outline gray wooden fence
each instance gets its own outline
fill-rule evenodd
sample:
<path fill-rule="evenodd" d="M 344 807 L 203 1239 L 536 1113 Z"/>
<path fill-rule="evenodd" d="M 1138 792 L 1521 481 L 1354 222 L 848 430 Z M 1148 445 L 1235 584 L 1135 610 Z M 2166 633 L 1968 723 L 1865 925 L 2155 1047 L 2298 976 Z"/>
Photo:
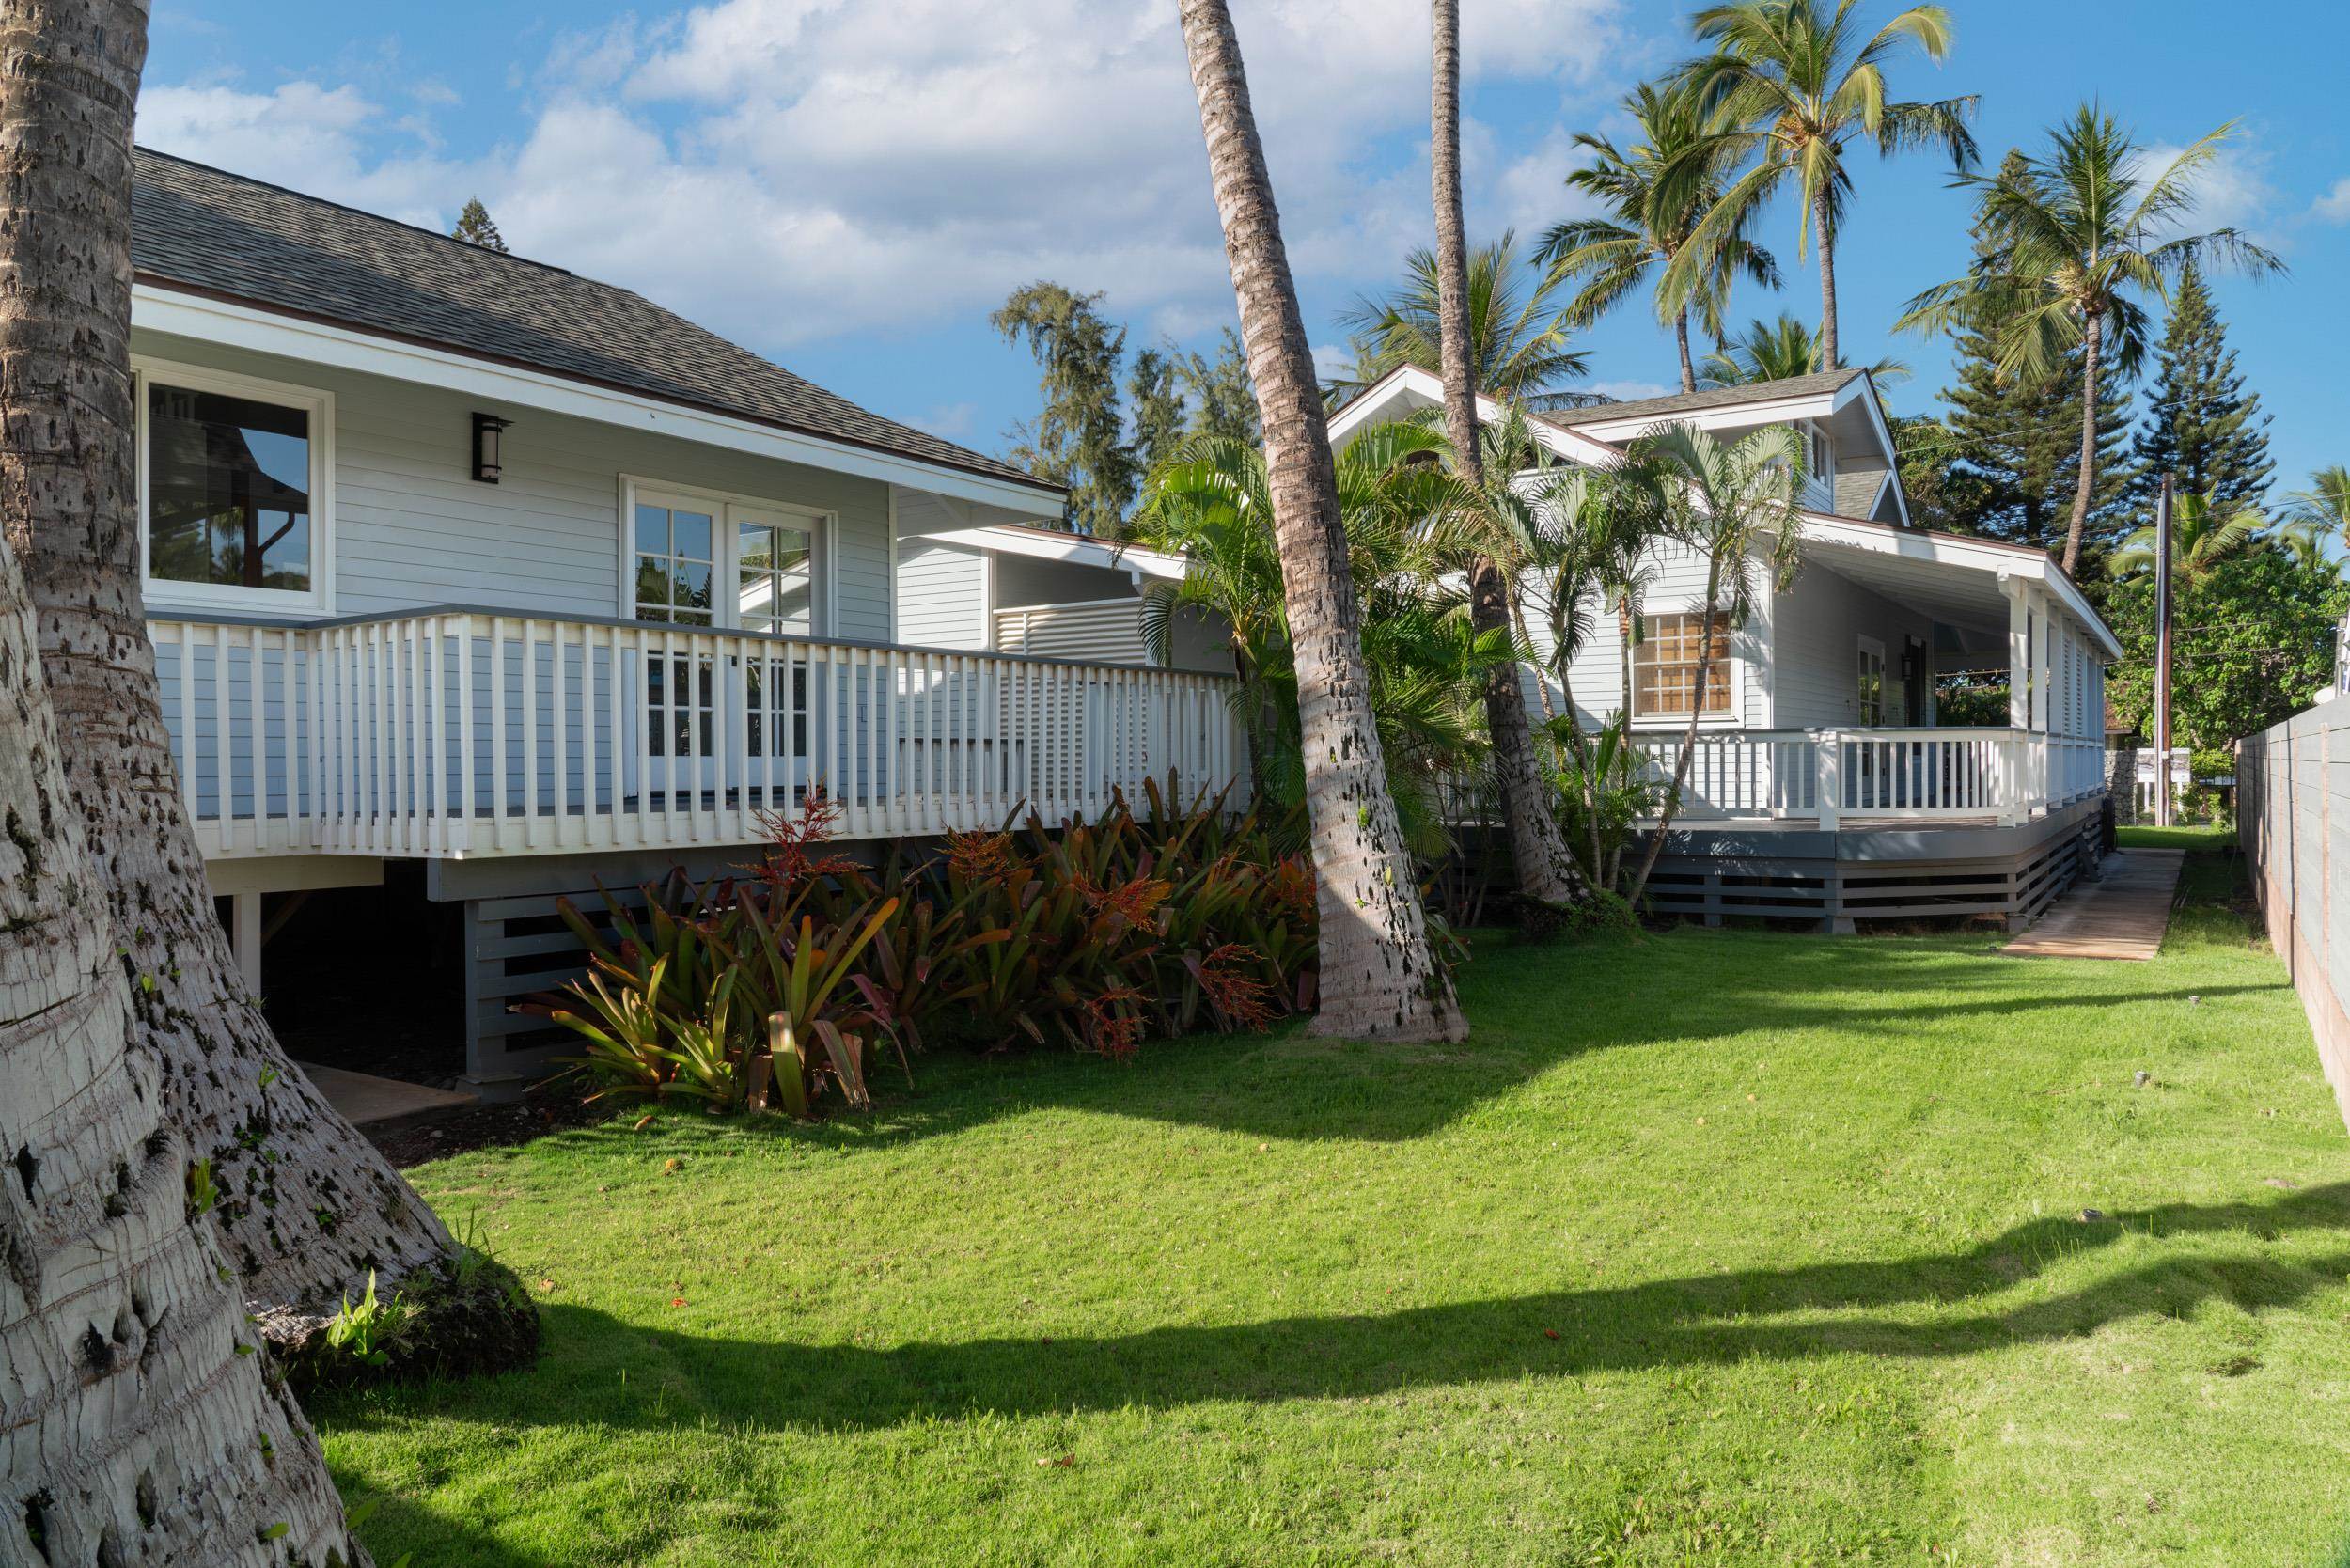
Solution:
<path fill-rule="evenodd" d="M 2323 1067 L 2344 1116 L 2350 1121 L 2350 1016 L 2343 1008 L 2350 996 L 2350 699 L 2336 698 L 2240 742 L 2236 771 L 2238 831 L 2272 944 L 2286 963 L 2310 1019 Z"/>

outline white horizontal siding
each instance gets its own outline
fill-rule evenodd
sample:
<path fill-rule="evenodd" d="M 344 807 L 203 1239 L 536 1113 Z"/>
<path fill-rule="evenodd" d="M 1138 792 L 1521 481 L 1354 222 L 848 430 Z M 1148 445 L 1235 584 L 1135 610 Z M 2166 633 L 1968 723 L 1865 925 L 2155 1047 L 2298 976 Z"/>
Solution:
<path fill-rule="evenodd" d="M 831 543 L 829 631 L 841 637 L 886 641 L 892 633 L 888 487 L 880 481 L 743 454 L 677 438 L 544 413 L 522 412 L 505 436 L 502 482 L 490 486 L 470 478 L 472 399 L 423 386 L 137 331 L 133 349 L 140 354 L 329 391 L 336 395 L 335 614 L 372 614 L 456 602 L 554 615 L 610 616 L 619 612 L 621 475 L 829 510 L 838 518 Z"/>
<path fill-rule="evenodd" d="M 989 646 L 987 561 L 980 552 L 932 541 L 924 535 L 970 525 L 969 506 L 928 494 L 901 490 L 897 492 L 899 641 L 915 646 L 985 650 Z"/>
<path fill-rule="evenodd" d="M 1822 567 L 1806 565 L 1788 592 L 1776 600 L 1774 610 L 1776 725 L 1780 728 L 1825 728 L 1858 724 L 1858 637 L 1864 635 L 1882 642 L 1886 651 L 1888 689 L 1885 723 L 1898 725 L 1903 721 L 1900 662 L 1905 637 L 1915 637 L 1932 648 L 1933 621 Z"/>

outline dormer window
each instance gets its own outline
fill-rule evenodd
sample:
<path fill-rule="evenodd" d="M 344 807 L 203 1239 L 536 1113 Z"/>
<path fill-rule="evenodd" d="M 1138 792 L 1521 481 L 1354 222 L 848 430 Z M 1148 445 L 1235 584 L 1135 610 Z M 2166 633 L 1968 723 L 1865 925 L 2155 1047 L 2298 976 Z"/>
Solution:
<path fill-rule="evenodd" d="M 1816 423 L 1807 421 L 1797 426 L 1803 444 L 1806 478 L 1823 486 L 1833 487 L 1832 448 L 1825 429 Z"/>

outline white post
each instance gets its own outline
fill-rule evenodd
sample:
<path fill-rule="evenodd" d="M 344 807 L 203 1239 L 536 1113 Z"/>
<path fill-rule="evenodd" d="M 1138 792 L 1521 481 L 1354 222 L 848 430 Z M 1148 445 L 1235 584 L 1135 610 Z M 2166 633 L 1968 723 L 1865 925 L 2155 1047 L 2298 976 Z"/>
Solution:
<path fill-rule="evenodd" d="M 1817 752 L 1817 808 L 1819 826 L 1825 831 L 1834 831 L 1839 827 L 1841 799 L 1841 737 L 1840 731 L 1821 731 L 1815 738 Z"/>
<path fill-rule="evenodd" d="M 2022 579 L 2002 575 L 2000 582 L 2009 598 L 2010 728 L 2019 730 L 2029 727 L 2029 612 L 2025 596 L 2026 587 Z"/>
<path fill-rule="evenodd" d="M 239 892 L 231 895 L 231 946 L 240 974 L 248 991 L 258 999 L 261 995 L 262 895 L 258 892 Z"/>

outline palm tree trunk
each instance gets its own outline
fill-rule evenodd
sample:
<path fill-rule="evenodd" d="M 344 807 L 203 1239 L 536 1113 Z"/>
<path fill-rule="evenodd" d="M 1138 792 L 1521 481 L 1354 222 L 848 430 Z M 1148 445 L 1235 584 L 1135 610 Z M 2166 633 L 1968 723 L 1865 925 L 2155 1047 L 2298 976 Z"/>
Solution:
<path fill-rule="evenodd" d="M 2086 320 L 2083 345 L 2083 421 L 2076 489 L 2069 520 L 2062 560 L 2063 570 L 2070 575 L 2076 572 L 2085 536 L 2085 529 L 2097 478 L 2099 403 L 2101 375 L 2102 313 L 2093 313 Z"/>
<path fill-rule="evenodd" d="M 1447 972 L 1432 959 L 1413 861 L 1402 837 L 1371 708 L 1324 413 L 1230 13 L 1224 0 L 1181 0 L 1180 16 L 1259 408 L 1294 658 L 1320 920 L 1320 1002 L 1314 1032 L 1360 1038 L 1459 1039 L 1467 1033 Z"/>
<path fill-rule="evenodd" d="M 1709 557 L 1709 569 L 1700 626 L 1700 656 L 1692 686 L 1691 708 L 1684 733 L 1684 745 L 1676 762 L 1672 782 L 1665 800 L 1657 827 L 1647 848 L 1627 893 L 1628 902 L 1637 909 L 1676 815 L 1691 767 L 1705 699 L 1712 651 L 1712 629 L 1723 565 L 1718 554 Z"/>
<path fill-rule="evenodd" d="M 137 0 L 41 5 L 0 0 L 0 259 L 11 286 L 0 301 L 0 1147 L 9 1153 L 0 1222 L 0 1551 L 11 1564 L 162 1563 L 246 1568 L 290 1560 L 362 1562 L 309 1425 L 255 1350 L 240 1294 L 209 1229 L 191 1220 L 191 1155 L 164 1116 L 153 1055 L 128 1030 L 130 980 L 74 798 L 90 792 L 86 779 L 69 784 L 21 557 L 28 533 L 52 512 L 80 510 L 118 478 L 111 461 L 127 448 L 124 335 L 92 336 L 91 298 L 120 298 L 118 326 L 127 325 L 131 108 L 145 57 L 146 7 Z"/>
<path fill-rule="evenodd" d="M 95 82 L 78 68 L 50 75 L 11 74 L 4 90 L 12 120 L 55 121 L 56 141 L 25 149 L 47 188 L 14 187 L 32 216 L 10 232 L 23 260 L 4 307 L 24 347 L 72 368 L 70 381 L 14 380 L 17 418 L 27 387 L 63 387 L 53 439 L 78 454 L 77 481 L 16 521 L 68 774 L 115 926 L 115 942 L 135 984 L 123 994 L 131 1037 L 159 1062 L 166 1121 L 210 1167 L 222 1199 L 213 1215 L 252 1308 L 278 1341 L 307 1337 L 376 1270 L 384 1286 L 452 1261 L 453 1245 L 443 1225 L 377 1150 L 335 1111 L 286 1055 L 242 980 L 213 902 L 175 775 L 140 588 L 129 362 L 132 70 L 128 82 Z M 118 20 L 91 59 L 118 62 Z M 132 6 L 110 0 L 97 10 L 129 16 Z M 513 1309 L 518 1325 L 533 1312 L 525 1300 Z"/>
<path fill-rule="evenodd" d="M 1822 295 L 1822 319 L 1819 370 L 1841 368 L 1839 341 L 1837 291 L 1835 274 L 1835 240 L 1825 189 L 1814 200 L 1814 221 L 1820 265 Z"/>
<path fill-rule="evenodd" d="M 1432 0 L 1432 183 L 1435 223 L 1440 341 L 1448 433 L 1460 475 L 1481 494 L 1486 478 L 1478 436 L 1476 368 L 1468 321 L 1468 290 L 1459 148 L 1459 11 L 1457 0 Z M 1537 762 L 1526 712 L 1522 670 L 1514 658 L 1485 672 L 1483 697 L 1493 757 L 1521 896 L 1559 912 L 1590 902 L 1590 890 L 1550 810 L 1550 792 Z M 1472 625 L 1481 636 L 1511 631 L 1512 586 L 1492 557 L 1480 556 L 1470 564 L 1469 584 Z"/>
<path fill-rule="evenodd" d="M 1679 359 L 1681 389 L 1684 394 L 1693 393 L 1698 389 L 1690 345 L 1687 310 L 1684 308 L 1675 314 L 1675 332 Z"/>

